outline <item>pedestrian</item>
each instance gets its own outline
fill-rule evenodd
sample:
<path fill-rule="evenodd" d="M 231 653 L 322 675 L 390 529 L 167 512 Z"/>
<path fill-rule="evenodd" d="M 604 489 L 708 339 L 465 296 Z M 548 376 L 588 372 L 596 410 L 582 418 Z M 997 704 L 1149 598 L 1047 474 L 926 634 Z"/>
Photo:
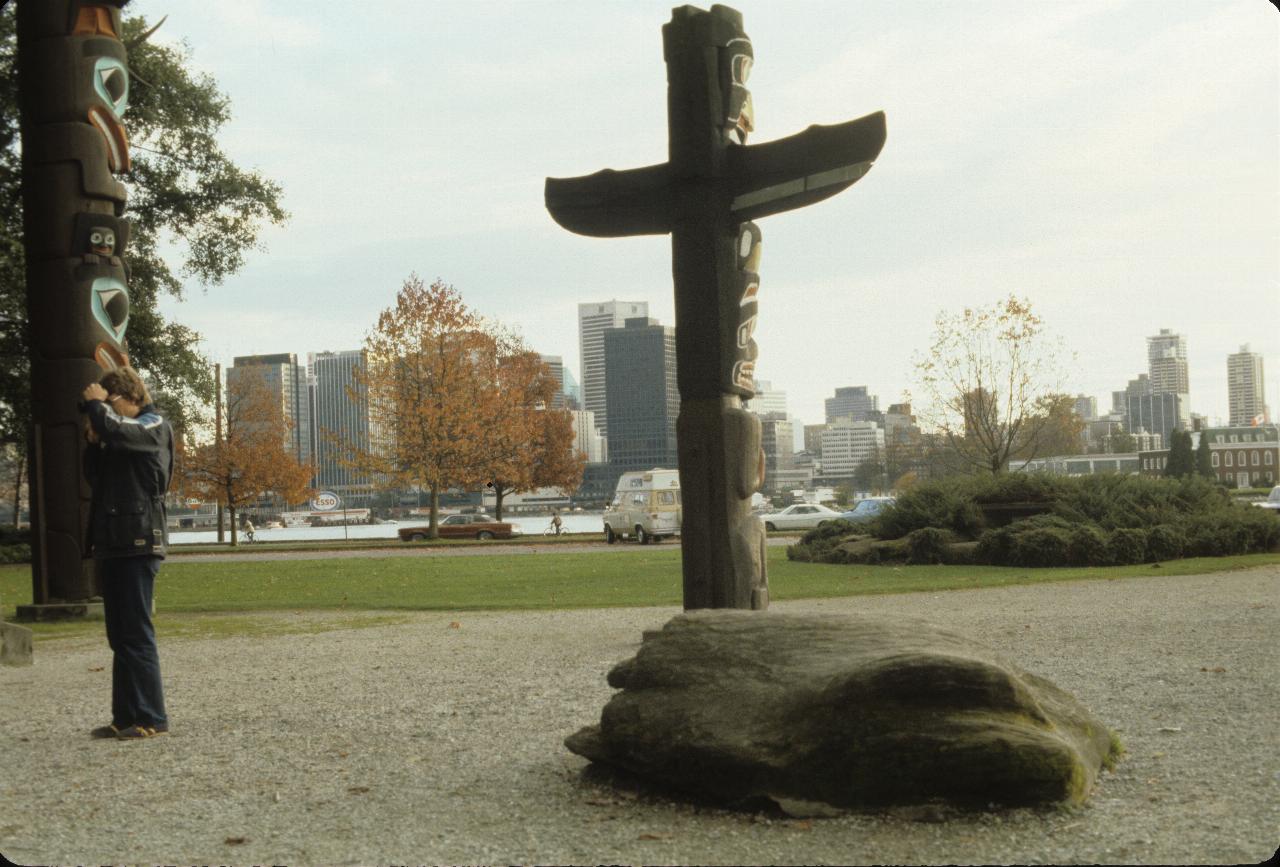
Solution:
<path fill-rule="evenodd" d="M 110 371 L 84 389 L 80 407 L 86 418 L 85 476 L 92 490 L 87 544 L 96 564 L 103 601 L 108 642 L 113 654 L 111 724 L 91 730 L 96 738 L 143 739 L 168 732 L 169 725 L 164 702 L 157 645 L 151 615 L 155 578 L 168 543 L 164 498 L 173 470 L 174 444 L 171 426 L 157 413 L 147 389 L 136 371 L 128 366 Z"/>
<path fill-rule="evenodd" d="M 244 523 L 244 532 L 247 541 L 251 543 L 255 541 L 255 529 L 251 520 L 246 517 Z"/>
<path fill-rule="evenodd" d="M 562 532 L 562 520 L 558 512 L 553 512 L 552 524 L 554 528 L 554 532 L 556 536 L 560 535 Z"/>

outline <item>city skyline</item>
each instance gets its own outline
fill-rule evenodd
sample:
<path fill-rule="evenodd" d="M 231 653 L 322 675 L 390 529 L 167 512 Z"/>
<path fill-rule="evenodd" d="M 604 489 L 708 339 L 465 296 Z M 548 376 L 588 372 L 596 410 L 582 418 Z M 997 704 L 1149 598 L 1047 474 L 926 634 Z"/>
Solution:
<path fill-rule="evenodd" d="M 1254 2 L 1169 5 L 1157 16 L 1139 2 L 902 4 L 870 1 L 857 5 L 737 3 L 758 55 L 751 80 L 760 142 L 883 109 L 890 134 L 880 161 L 853 191 L 817 206 L 764 221 L 758 375 L 787 393 L 793 417 L 818 422 L 832 389 L 856 381 L 891 404 L 910 386 L 911 356 L 926 349 L 935 313 L 1023 294 L 1076 355 L 1065 390 L 1104 398 L 1147 367 L 1143 341 L 1163 327 L 1187 336 L 1190 411 L 1227 420 L 1226 358 L 1244 342 L 1280 370 L 1280 211 L 1275 146 L 1280 120 L 1275 11 Z M 661 162 L 667 149 L 660 31 L 671 4 L 379 3 L 363 8 L 243 0 L 225 4 L 137 0 L 129 10 L 167 21 L 154 39 L 191 45 L 194 72 L 211 74 L 228 96 L 235 114 L 222 139 L 229 155 L 281 182 L 292 221 L 267 233 L 240 273 L 206 293 L 191 285 L 183 302 L 163 300 L 164 314 L 201 332 L 209 359 L 226 364 L 236 355 L 354 349 L 410 272 L 452 283 L 476 310 L 520 329 L 531 347 L 582 374 L 574 314 L 577 304 L 616 297 L 647 302 L 649 316 L 674 324 L 669 240 L 658 237 L 593 242 L 563 233 L 542 208 L 543 178 Z M 1280 406 L 1274 373 L 1265 402 Z"/>

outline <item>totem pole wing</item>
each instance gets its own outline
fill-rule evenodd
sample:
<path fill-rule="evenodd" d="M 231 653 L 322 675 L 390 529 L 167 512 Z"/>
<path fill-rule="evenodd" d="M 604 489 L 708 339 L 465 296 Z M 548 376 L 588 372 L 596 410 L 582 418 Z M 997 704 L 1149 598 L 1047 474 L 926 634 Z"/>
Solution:
<path fill-rule="evenodd" d="M 565 229 L 583 235 L 598 237 L 613 237 L 670 233 L 676 194 L 671 185 L 667 163 L 627 171 L 604 170 L 591 175 L 572 178 L 546 178 L 544 193 L 545 204 L 553 219 Z"/>
<path fill-rule="evenodd" d="M 885 115 L 882 111 L 861 118 L 832 126 L 815 125 L 795 135 L 770 142 L 731 149 L 729 153 L 732 197 L 730 207 L 736 219 L 752 220 L 815 203 L 844 190 L 866 174 L 883 147 L 886 137 Z"/>

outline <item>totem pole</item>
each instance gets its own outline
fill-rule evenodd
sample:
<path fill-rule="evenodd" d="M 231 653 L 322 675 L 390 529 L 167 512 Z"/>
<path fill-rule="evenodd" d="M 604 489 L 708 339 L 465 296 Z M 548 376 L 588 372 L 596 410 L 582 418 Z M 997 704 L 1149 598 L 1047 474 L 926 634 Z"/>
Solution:
<path fill-rule="evenodd" d="M 681 403 L 677 432 L 683 507 L 682 549 L 684 608 L 766 608 L 768 603 L 764 528 L 750 510 L 750 498 L 763 482 L 764 464 L 759 420 L 743 408 L 743 400 L 752 398 L 761 232 L 751 220 L 815 203 L 847 188 L 868 171 L 886 139 L 883 112 L 830 127 L 814 126 L 788 138 L 749 147 L 744 143 L 753 126 L 753 105 L 745 84 L 753 62 L 752 46 L 736 10 L 715 4 L 709 12 L 689 6 L 677 7 L 663 31 L 668 83 L 669 160 L 664 164 L 626 171 L 605 170 L 589 176 L 546 180 L 545 203 L 555 222 L 575 233 L 599 237 L 671 233 L 676 316 L 677 374 Z"/>
<path fill-rule="evenodd" d="M 124 340 L 129 314 L 128 271 L 122 259 L 130 224 L 122 218 L 127 192 L 116 176 L 129 171 L 129 148 L 121 117 L 128 104 L 130 75 L 120 29 L 122 0 L 20 0 L 17 7 L 18 60 L 21 121 L 24 223 L 33 421 L 30 475 L 35 609 L 61 602 L 83 602 L 95 593 L 93 565 L 84 548 L 89 492 L 82 475 L 82 420 L 77 408 L 82 389 L 108 370 L 128 363 Z"/>

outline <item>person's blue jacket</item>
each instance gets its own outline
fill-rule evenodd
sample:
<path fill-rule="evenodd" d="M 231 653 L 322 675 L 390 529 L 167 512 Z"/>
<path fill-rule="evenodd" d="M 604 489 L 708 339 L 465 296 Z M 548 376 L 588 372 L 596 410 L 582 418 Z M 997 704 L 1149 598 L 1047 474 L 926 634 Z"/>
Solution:
<path fill-rule="evenodd" d="M 164 498 L 170 484 L 174 461 L 174 442 L 172 429 L 151 404 L 144 405 L 135 419 L 121 416 L 103 401 L 84 401 L 83 408 L 100 442 L 86 445 L 84 460 L 85 476 L 92 488 L 88 535 L 88 550 L 97 559 L 137 556 L 164 556 L 167 546 L 167 519 Z"/>

